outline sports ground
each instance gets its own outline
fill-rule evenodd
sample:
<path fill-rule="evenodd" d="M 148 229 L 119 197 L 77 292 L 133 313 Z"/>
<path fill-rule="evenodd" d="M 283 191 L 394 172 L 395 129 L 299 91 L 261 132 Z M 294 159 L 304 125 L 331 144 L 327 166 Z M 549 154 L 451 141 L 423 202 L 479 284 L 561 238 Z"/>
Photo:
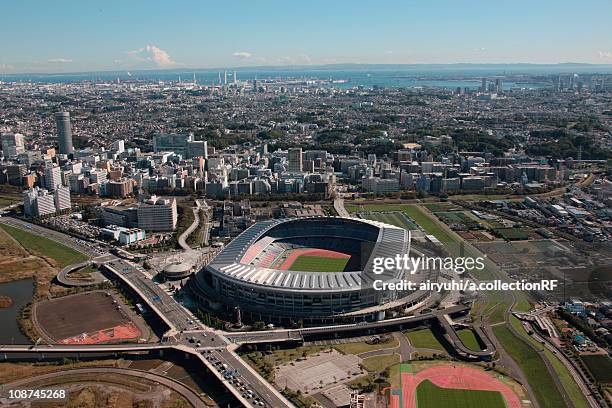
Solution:
<path fill-rule="evenodd" d="M 463 408 L 481 407 L 492 408 L 521 408 L 520 399 L 510 387 L 492 375 L 481 370 L 461 365 L 445 364 L 427 368 L 417 373 L 413 373 L 409 364 L 402 364 L 400 368 L 401 386 L 400 390 L 391 390 L 390 399 L 390 407 L 395 408 Z"/>
<path fill-rule="evenodd" d="M 135 324 L 111 294 L 98 291 L 67 296 L 45 301 L 36 305 L 35 312 L 35 318 L 39 327 L 48 337 L 61 344 L 90 344 L 120 342 L 130 339 L 138 339 L 141 335 L 141 331 Z"/>
<path fill-rule="evenodd" d="M 343 272 L 351 256 L 340 252 L 313 248 L 302 248 L 288 251 L 283 254 L 283 258 L 277 263 L 275 267 L 281 270 L 290 270 L 310 272 Z"/>

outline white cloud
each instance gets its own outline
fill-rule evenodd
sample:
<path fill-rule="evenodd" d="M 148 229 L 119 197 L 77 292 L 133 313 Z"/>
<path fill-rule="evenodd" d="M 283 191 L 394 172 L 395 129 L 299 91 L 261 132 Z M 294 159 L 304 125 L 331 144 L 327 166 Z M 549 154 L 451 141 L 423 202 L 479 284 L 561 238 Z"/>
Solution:
<path fill-rule="evenodd" d="M 252 53 L 245 51 L 238 51 L 231 54 L 236 58 L 241 59 L 246 60 L 244 59 L 249 59 L 253 56 Z"/>
<path fill-rule="evenodd" d="M 597 53 L 599 54 L 599 58 L 612 58 L 612 52 L 608 52 L 600 51 Z"/>
<path fill-rule="evenodd" d="M 295 56 L 283 56 L 276 59 L 277 63 L 283 64 L 286 65 L 307 65 L 312 64 L 312 60 L 310 56 L 306 54 L 299 54 Z"/>
<path fill-rule="evenodd" d="M 57 63 L 61 64 L 66 63 L 72 63 L 73 61 L 72 59 L 60 58 L 51 58 L 47 60 L 47 62 L 52 63 Z"/>
<path fill-rule="evenodd" d="M 148 45 L 145 47 L 134 50 L 128 51 L 127 54 L 139 60 L 139 61 L 148 62 L 154 64 L 159 67 L 165 68 L 174 66 L 178 64 L 178 63 L 172 60 L 169 54 L 165 51 L 154 45 Z"/>

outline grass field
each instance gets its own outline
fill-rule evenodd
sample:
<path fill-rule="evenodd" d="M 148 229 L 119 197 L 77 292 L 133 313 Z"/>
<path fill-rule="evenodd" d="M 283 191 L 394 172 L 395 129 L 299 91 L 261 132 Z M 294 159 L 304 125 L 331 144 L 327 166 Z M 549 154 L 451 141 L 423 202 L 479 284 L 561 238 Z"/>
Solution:
<path fill-rule="evenodd" d="M 612 383 L 612 359 L 606 355 L 583 355 L 579 358 L 581 358 L 595 379 L 600 383 Z"/>
<path fill-rule="evenodd" d="M 460 209 L 462 208 L 455 205 L 456 204 L 448 203 L 428 203 L 423 205 L 432 212 L 445 211 L 450 211 Z"/>
<path fill-rule="evenodd" d="M 525 233 L 522 229 L 516 228 L 497 228 L 493 230 L 494 234 L 498 235 L 498 236 L 507 241 L 521 240 L 525 240 L 529 238 L 529 235 Z"/>
<path fill-rule="evenodd" d="M 375 350 L 395 348 L 399 345 L 398 340 L 394 337 L 390 337 L 388 341 L 375 344 L 369 344 L 365 342 L 358 342 L 338 344 L 333 346 L 337 350 L 345 354 L 351 354 L 355 355 Z"/>
<path fill-rule="evenodd" d="M 389 354 L 387 355 L 377 356 L 365 358 L 362 362 L 362 364 L 368 371 L 373 372 L 380 372 L 384 371 L 388 367 L 390 367 L 396 364 L 400 363 L 400 356 L 397 354 Z"/>
<path fill-rule="evenodd" d="M 550 363 L 554 370 L 556 376 L 558 377 L 569 396 L 575 408 L 588 408 L 589 406 L 582 392 L 575 381 L 572 375 L 555 354 L 554 354 L 547 348 L 543 348 L 541 344 L 528 334 L 522 326 L 520 321 L 515 317 L 511 315 L 509 322 L 521 336 L 525 341 L 529 341 L 532 345 L 540 350 L 543 350 L 544 356 Z"/>
<path fill-rule="evenodd" d="M 412 345 L 417 348 L 425 348 L 438 350 L 445 351 L 444 347 L 434 335 L 430 329 L 418 329 L 420 330 L 409 331 L 405 333 L 409 340 Z"/>
<path fill-rule="evenodd" d="M 57 266 L 62 267 L 87 260 L 86 256 L 68 247 L 51 240 L 47 238 L 35 235 L 14 227 L 3 224 L 0 224 L 0 228 L 3 229 L 27 249 L 38 254 L 56 260 Z"/>
<path fill-rule="evenodd" d="M 408 230 L 413 230 L 418 229 L 417 225 L 409 218 L 405 214 L 400 211 L 395 211 L 391 212 L 370 212 L 360 213 L 361 216 L 366 219 L 377 221 L 389 224 Z"/>
<path fill-rule="evenodd" d="M 506 352 L 519 364 L 529 383 L 541 408 L 553 408 L 565 406 L 564 400 L 556 386 L 545 365 L 544 362 L 537 352 L 527 345 L 524 341 L 517 337 L 504 325 L 493 327 L 494 334 L 501 343 Z"/>
<path fill-rule="evenodd" d="M 290 267 L 290 269 L 295 271 L 318 272 L 340 272 L 344 270 L 350 258 L 336 258 L 320 256 L 302 255 L 297 258 Z"/>
<path fill-rule="evenodd" d="M 468 329 L 458 330 L 457 334 L 462 341 L 464 345 L 472 350 L 477 351 L 482 350 L 482 346 L 481 346 L 478 338 L 474 331 Z"/>
<path fill-rule="evenodd" d="M 476 407 L 497 408 L 505 408 L 506 406 L 503 396 L 499 392 L 493 391 L 468 390 L 440 388 L 426 379 L 418 385 L 416 392 L 417 406 L 421 408 L 472 408 Z"/>

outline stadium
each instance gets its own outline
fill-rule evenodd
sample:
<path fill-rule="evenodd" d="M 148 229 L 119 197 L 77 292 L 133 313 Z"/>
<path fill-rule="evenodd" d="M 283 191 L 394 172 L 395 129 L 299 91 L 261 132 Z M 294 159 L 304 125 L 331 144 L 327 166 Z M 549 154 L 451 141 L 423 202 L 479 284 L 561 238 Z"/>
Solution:
<path fill-rule="evenodd" d="M 405 278 L 418 281 L 434 278 L 432 271 L 420 271 L 408 277 L 405 270 L 394 270 L 378 276 L 372 273 L 373 260 L 378 257 L 394 257 L 398 254 L 420 255 L 410 244 L 408 231 L 391 225 L 364 219 L 332 217 L 310 217 L 269 220 L 254 224 L 231 242 L 204 268 L 198 272 L 191 282 L 192 289 L 198 299 L 213 308 L 223 306 L 229 311 L 238 306 L 244 319 L 283 323 L 294 323 L 300 320 L 306 324 L 324 322 L 378 320 L 384 318 L 385 314 L 415 306 L 427 299 L 429 294 L 422 292 L 377 291 L 372 288 L 373 279 L 398 280 Z"/>

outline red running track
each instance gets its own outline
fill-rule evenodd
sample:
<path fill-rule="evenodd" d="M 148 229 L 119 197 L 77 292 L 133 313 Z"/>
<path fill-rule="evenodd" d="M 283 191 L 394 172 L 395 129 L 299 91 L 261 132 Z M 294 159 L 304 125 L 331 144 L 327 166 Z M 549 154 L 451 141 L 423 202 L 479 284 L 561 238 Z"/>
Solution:
<path fill-rule="evenodd" d="M 401 398 L 404 402 L 403 407 L 400 407 L 400 395 L 391 395 L 391 408 L 416 408 L 416 390 L 418 385 L 425 380 L 429 380 L 438 387 L 456 389 L 488 391 L 496 391 L 502 394 L 507 404 L 507 408 L 521 408 L 521 404 L 519 398 L 509 386 L 485 372 L 466 366 L 462 366 L 443 365 L 428 368 L 416 374 L 409 373 L 405 372 L 401 373 L 402 383 L 401 394 Z"/>
<path fill-rule="evenodd" d="M 317 256 L 331 258 L 336 258 L 347 259 L 352 256 L 346 254 L 334 251 L 322 249 L 312 248 L 302 248 L 293 250 L 281 264 L 274 269 L 289 270 L 291 266 L 299 256 Z"/>
<path fill-rule="evenodd" d="M 116 326 L 109 329 L 105 329 L 68 338 L 58 341 L 62 344 L 91 344 L 110 343 L 128 340 L 135 339 L 141 336 L 141 332 L 132 322 Z"/>

